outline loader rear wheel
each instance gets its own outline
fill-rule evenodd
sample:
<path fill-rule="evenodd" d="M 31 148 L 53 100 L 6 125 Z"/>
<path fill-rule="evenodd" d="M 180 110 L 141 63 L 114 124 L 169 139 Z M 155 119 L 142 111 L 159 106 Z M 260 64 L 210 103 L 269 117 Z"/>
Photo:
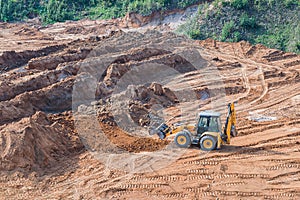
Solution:
<path fill-rule="evenodd" d="M 217 140 L 212 136 L 207 136 L 209 135 L 205 136 L 202 139 L 201 137 L 200 144 L 200 148 L 205 151 L 210 151 L 215 149 L 216 148 Z"/>
<path fill-rule="evenodd" d="M 175 142 L 178 147 L 185 148 L 189 147 L 191 144 L 191 139 L 188 133 L 183 132 L 179 132 L 179 134 L 178 132 L 175 138 Z"/>

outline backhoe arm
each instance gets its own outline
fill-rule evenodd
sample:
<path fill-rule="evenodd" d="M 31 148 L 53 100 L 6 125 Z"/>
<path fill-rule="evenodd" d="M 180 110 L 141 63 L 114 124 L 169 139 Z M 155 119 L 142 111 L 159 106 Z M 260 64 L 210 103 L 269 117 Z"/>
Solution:
<path fill-rule="evenodd" d="M 229 103 L 228 106 L 228 112 L 226 121 L 224 130 L 224 134 L 226 138 L 226 143 L 229 144 L 230 144 L 231 135 L 232 136 L 234 137 L 237 136 L 236 125 L 236 115 L 234 105 L 235 107 L 235 103 Z"/>

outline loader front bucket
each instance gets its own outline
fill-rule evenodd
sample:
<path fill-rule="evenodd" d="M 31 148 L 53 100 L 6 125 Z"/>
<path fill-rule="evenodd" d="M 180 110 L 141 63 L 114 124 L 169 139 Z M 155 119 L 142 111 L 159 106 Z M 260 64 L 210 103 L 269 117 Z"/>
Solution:
<path fill-rule="evenodd" d="M 170 131 L 170 127 L 166 124 L 164 123 L 162 124 L 158 127 L 156 129 L 156 133 L 162 141 L 164 139 L 166 138 L 166 134 Z"/>

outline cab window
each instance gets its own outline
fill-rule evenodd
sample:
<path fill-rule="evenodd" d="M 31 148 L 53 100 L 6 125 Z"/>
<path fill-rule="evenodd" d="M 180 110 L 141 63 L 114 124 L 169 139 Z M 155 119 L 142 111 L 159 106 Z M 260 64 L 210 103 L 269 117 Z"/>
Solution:
<path fill-rule="evenodd" d="M 200 127 L 208 127 L 208 118 L 206 117 L 201 117 L 198 125 Z"/>
<path fill-rule="evenodd" d="M 208 131 L 215 132 L 219 132 L 219 125 L 218 121 L 219 123 L 219 118 L 217 117 L 211 117 L 209 124 Z"/>

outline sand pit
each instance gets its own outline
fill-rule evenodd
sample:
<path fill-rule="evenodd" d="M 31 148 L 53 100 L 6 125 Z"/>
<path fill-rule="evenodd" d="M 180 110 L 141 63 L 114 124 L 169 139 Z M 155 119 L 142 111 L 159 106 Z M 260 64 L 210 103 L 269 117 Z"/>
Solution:
<path fill-rule="evenodd" d="M 257 45 L 253 46 L 246 42 L 226 43 L 210 40 L 192 41 L 172 33 L 162 33 L 154 31 L 126 33 L 121 31 L 102 36 L 100 32 L 115 25 L 102 22 L 104 28 L 91 30 L 98 22 L 82 22 L 61 23 L 38 29 L 21 25 L 3 24 L 3 31 L 1 40 L 0 71 L 0 152 L 1 158 L 0 199 L 23 199 L 28 198 L 57 199 L 172 199 L 299 199 L 300 139 L 299 101 L 300 89 L 300 55 L 287 53 Z M 225 119 L 226 103 L 237 101 L 237 114 L 239 137 L 233 138 L 231 146 L 225 146 L 219 151 L 205 153 L 195 147 L 186 150 L 181 156 L 159 170 L 140 173 L 128 173 L 119 169 L 110 169 L 98 158 L 93 157 L 83 141 L 76 125 L 76 114 L 79 107 L 84 115 L 96 117 L 95 125 L 100 126 L 109 142 L 126 152 L 138 154 L 155 153 L 172 144 L 172 140 L 161 141 L 155 137 L 142 137 L 129 131 L 131 127 L 150 128 L 149 113 L 154 112 L 170 123 L 183 122 L 195 123 L 195 116 L 199 111 L 212 109 L 221 112 Z M 92 86 L 87 83 L 80 95 L 86 102 L 74 102 L 74 86 L 79 77 L 88 80 L 82 71 L 82 67 L 95 69 L 100 54 L 109 61 L 94 84 L 93 101 L 88 100 Z M 145 70 L 143 66 L 164 66 L 172 72 L 160 82 L 150 75 L 151 69 Z M 132 125 L 123 127 L 120 99 L 125 98 L 128 106 L 123 110 Z M 199 50 L 202 60 L 184 57 L 184 52 L 194 56 L 195 50 Z M 126 76 L 132 72 L 145 72 L 144 79 L 137 79 L 142 76 Z M 18 42 L 20 46 L 17 52 L 15 46 Z M 87 127 L 92 124 L 85 122 Z"/>

